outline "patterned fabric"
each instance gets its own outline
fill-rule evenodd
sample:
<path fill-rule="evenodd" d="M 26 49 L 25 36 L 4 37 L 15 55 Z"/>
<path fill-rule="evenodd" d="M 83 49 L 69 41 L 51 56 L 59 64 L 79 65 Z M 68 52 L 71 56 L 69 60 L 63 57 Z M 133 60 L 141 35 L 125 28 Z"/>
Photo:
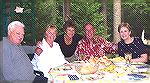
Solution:
<path fill-rule="evenodd" d="M 124 54 L 125 52 L 129 52 L 132 53 L 132 58 L 137 58 L 141 57 L 141 53 L 142 54 L 148 53 L 146 51 L 146 47 L 143 43 L 141 39 L 137 37 L 134 37 L 134 41 L 133 42 L 129 44 L 125 44 L 125 43 L 122 39 L 118 44 L 118 52 L 120 56 L 124 57 L 125 55 Z"/>
<path fill-rule="evenodd" d="M 91 57 L 92 56 L 100 57 L 108 53 L 115 53 L 117 50 L 117 45 L 115 43 L 111 43 L 107 41 L 103 38 L 99 36 L 95 36 L 92 40 L 92 43 L 90 43 L 90 41 L 86 38 L 82 38 L 84 39 L 80 40 L 77 46 L 76 52 L 75 53 L 78 59 L 83 59 L 83 57 L 82 55 L 83 55 L 87 58 L 84 58 L 85 59 L 87 59 Z"/>

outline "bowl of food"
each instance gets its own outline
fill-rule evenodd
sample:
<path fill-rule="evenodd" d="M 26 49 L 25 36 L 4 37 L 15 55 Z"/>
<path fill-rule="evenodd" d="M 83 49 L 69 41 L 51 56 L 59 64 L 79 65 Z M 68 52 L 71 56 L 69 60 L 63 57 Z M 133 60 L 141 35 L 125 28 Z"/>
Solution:
<path fill-rule="evenodd" d="M 126 60 L 122 57 L 117 57 L 110 60 L 117 66 L 125 66 L 126 64 Z"/>
<path fill-rule="evenodd" d="M 79 62 L 75 64 L 75 69 L 78 73 L 83 75 L 84 73 L 84 75 L 88 74 L 92 74 L 96 73 L 99 67 L 99 64 L 96 64 L 88 62 Z"/>

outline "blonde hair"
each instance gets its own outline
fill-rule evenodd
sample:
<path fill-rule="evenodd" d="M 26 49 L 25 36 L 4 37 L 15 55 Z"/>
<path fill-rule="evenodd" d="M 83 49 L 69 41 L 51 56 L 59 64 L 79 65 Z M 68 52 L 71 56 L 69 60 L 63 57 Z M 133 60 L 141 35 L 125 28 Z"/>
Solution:
<path fill-rule="evenodd" d="M 47 25 L 45 30 L 44 37 L 46 37 L 46 31 L 47 33 L 50 29 L 51 30 L 55 29 L 57 34 L 57 29 L 56 25 L 52 24 L 48 24 L 50 25 Z"/>
<path fill-rule="evenodd" d="M 49 29 L 57 29 L 56 25 L 52 24 L 50 24 L 46 26 L 46 31 L 45 32 Z"/>

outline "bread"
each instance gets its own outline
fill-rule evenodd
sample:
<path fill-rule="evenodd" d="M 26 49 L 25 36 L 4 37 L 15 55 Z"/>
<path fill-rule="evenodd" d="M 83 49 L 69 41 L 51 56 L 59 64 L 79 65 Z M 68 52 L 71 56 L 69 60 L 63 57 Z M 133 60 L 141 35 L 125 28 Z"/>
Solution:
<path fill-rule="evenodd" d="M 80 70 L 80 73 L 83 74 L 88 74 L 95 73 L 96 69 L 94 66 L 90 65 L 86 66 L 82 66 Z"/>

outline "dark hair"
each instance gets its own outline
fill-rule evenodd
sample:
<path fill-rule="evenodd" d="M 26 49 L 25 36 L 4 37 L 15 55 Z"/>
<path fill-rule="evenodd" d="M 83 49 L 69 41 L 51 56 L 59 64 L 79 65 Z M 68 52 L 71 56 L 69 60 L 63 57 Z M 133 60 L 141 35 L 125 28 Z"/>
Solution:
<path fill-rule="evenodd" d="M 64 31 L 69 27 L 71 27 L 75 29 L 76 31 L 76 27 L 74 22 L 70 20 L 69 20 L 65 22 L 63 26 L 63 31 Z"/>
<path fill-rule="evenodd" d="M 120 33 L 120 29 L 123 27 L 125 27 L 130 31 L 132 31 L 131 26 L 130 27 L 129 23 L 126 23 L 122 22 L 124 23 L 119 24 L 118 29 L 119 34 Z"/>

